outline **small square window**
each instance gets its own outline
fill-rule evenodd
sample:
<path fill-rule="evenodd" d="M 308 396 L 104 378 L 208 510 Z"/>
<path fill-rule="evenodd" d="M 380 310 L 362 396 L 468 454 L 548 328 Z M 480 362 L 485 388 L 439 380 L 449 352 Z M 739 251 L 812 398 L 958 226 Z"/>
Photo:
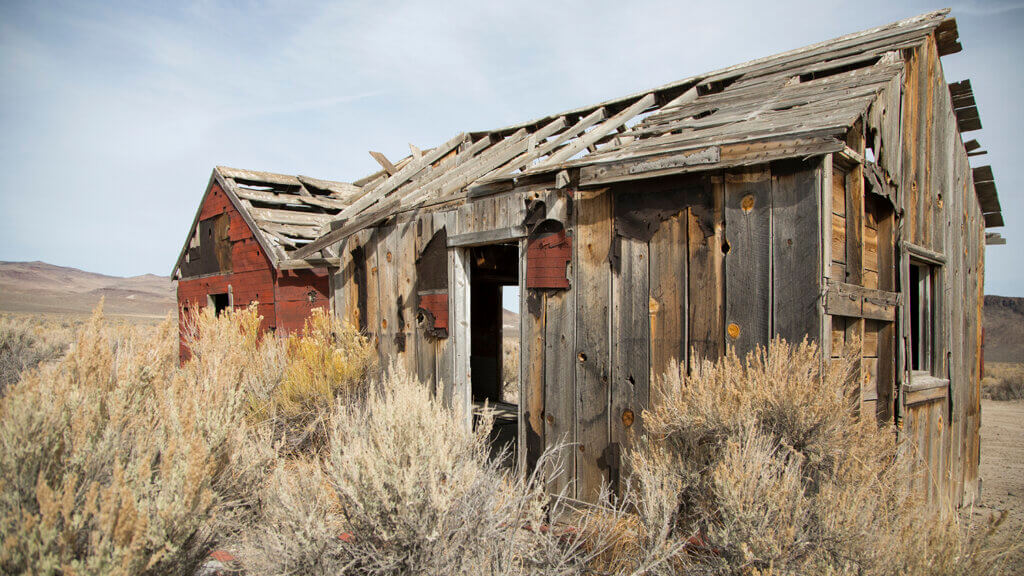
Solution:
<path fill-rule="evenodd" d="M 207 304 L 214 309 L 215 313 L 218 317 L 225 311 L 230 309 L 231 305 L 231 298 L 229 293 L 222 293 L 218 294 L 209 294 L 207 297 Z"/>

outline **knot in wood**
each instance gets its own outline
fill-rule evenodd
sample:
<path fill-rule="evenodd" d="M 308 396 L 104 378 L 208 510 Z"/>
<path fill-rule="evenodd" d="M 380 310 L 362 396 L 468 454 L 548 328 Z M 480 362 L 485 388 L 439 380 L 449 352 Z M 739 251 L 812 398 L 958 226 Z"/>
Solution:
<path fill-rule="evenodd" d="M 629 409 L 625 409 L 622 414 L 621 418 L 624 427 L 629 428 L 633 424 L 634 420 L 634 415 L 633 411 Z"/>
<path fill-rule="evenodd" d="M 741 330 L 738 324 L 734 323 L 730 323 L 727 328 L 728 334 L 731 339 L 736 340 L 740 336 Z"/>

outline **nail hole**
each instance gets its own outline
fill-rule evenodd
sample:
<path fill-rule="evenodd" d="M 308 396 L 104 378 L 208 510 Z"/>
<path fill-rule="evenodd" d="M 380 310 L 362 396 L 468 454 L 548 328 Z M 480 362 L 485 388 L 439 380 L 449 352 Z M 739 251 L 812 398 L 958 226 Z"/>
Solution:
<path fill-rule="evenodd" d="M 580 354 L 579 352 L 578 358 L 580 362 L 586 362 L 587 358 L 586 354 L 581 352 Z"/>

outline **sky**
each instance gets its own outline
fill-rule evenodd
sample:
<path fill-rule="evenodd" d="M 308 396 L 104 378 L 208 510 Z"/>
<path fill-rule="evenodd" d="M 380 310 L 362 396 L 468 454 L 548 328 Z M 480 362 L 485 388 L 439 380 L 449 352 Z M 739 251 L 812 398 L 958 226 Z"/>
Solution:
<path fill-rule="evenodd" d="M 0 1 L 0 260 L 38 260 L 112 275 L 169 274 L 215 164 L 352 182 L 380 168 L 367 152 L 375 149 L 396 160 L 408 154 L 409 144 L 428 149 L 463 131 L 486 130 L 608 99 L 943 7 L 925 2 L 674 2 L 670 1 L 588 2 L 366 2 L 186 1 L 159 3 Z M 968 134 L 991 152 L 973 164 L 992 164 L 1007 226 L 1000 230 L 1009 244 L 987 249 L 986 293 L 1024 297 L 1024 213 L 1019 137 L 1024 131 L 1018 96 L 1024 93 L 1024 1 L 952 4 L 965 51 L 942 59 L 948 82 L 970 77 L 985 129 Z"/>

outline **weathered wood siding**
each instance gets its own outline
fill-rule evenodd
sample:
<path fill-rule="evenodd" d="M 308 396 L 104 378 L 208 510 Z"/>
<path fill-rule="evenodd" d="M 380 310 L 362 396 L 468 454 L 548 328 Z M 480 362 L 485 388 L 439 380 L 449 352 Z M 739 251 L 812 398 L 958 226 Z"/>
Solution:
<path fill-rule="evenodd" d="M 950 380 L 947 393 L 918 400 L 921 394 L 904 394 L 903 437 L 911 442 L 910 448 L 928 469 L 920 489 L 926 490 L 931 498 L 964 505 L 977 499 L 980 437 L 980 377 L 984 252 L 984 219 L 974 188 L 972 173 L 961 139 L 935 41 L 930 37 L 922 47 L 905 51 L 905 76 L 903 88 L 901 205 L 904 211 L 900 241 L 922 247 L 943 257 L 945 261 L 939 268 L 936 295 L 936 344 L 932 375 Z M 912 383 L 906 361 L 899 375 L 902 381 Z M 899 253 L 901 270 L 905 270 L 908 254 L 905 249 Z M 909 326 L 903 325 L 904 336 Z"/>
<path fill-rule="evenodd" d="M 562 446 L 562 475 L 551 478 L 551 491 L 593 502 L 605 482 L 615 486 L 623 475 L 622 450 L 643 430 L 642 411 L 657 399 L 655 382 L 674 366 L 686 366 L 697 359 L 716 359 L 731 345 L 747 351 L 777 335 L 793 340 L 819 337 L 821 172 L 820 159 L 803 162 L 784 162 L 751 169 L 624 183 L 609 188 L 506 193 L 466 200 L 462 205 L 401 214 L 390 222 L 349 238 L 339 251 L 343 263 L 334 280 L 335 309 L 375 339 L 383 362 L 401 364 L 435 387 L 444 401 L 464 406 L 467 385 L 457 372 L 458 310 L 466 309 L 453 301 L 448 338 L 434 338 L 418 320 L 412 264 L 435 231 L 444 228 L 449 237 L 517 228 L 524 230 L 520 246 L 527 246 L 529 229 L 543 221 L 558 220 L 572 239 L 573 257 L 568 269 L 569 289 L 527 289 L 525 248 L 521 248 L 521 463 L 531 467 L 543 450 Z"/>

